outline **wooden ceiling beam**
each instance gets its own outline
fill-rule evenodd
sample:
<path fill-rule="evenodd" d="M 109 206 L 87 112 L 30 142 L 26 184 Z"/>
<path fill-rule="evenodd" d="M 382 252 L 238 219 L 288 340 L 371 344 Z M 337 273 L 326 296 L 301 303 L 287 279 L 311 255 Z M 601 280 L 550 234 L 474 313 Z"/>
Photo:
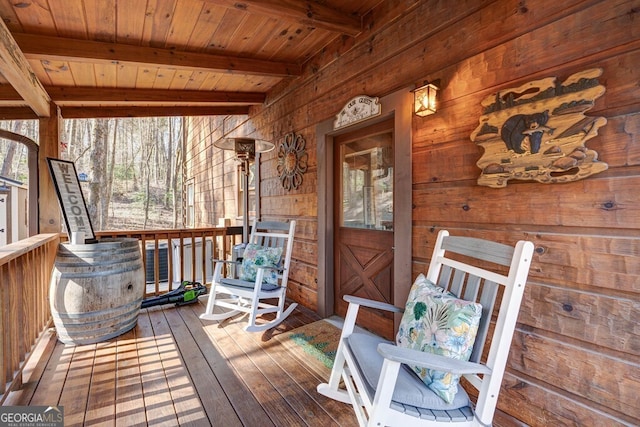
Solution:
<path fill-rule="evenodd" d="M 296 21 L 306 26 L 310 26 L 344 34 L 351 36 L 357 36 L 362 30 L 362 21 L 360 17 L 354 17 L 319 3 L 305 0 L 213 0 L 210 2 L 230 8 L 247 11 L 247 12 L 276 17 L 277 18 Z"/>
<path fill-rule="evenodd" d="M 27 106 L 27 103 L 13 87 L 9 85 L 0 85 L 0 107 L 7 106 L 7 107 L 14 106 Z"/>
<path fill-rule="evenodd" d="M 22 52 L 3 21 L 0 19 L 0 72 L 4 77 L 15 89 L 33 111 L 40 117 L 49 117 L 50 113 L 50 103 L 51 99 L 36 76 Z"/>
<path fill-rule="evenodd" d="M 159 117 L 180 116 L 207 116 L 248 115 L 250 106 L 167 106 L 147 107 L 131 106 L 109 107 L 84 107 L 61 107 L 61 114 L 64 119 L 107 118 Z M 29 107 L 0 107 L 0 120 L 33 120 L 38 118 L 35 112 Z"/>
<path fill-rule="evenodd" d="M 261 92 L 240 92 L 152 89 L 142 89 L 77 87 L 47 87 L 46 89 L 53 101 L 62 105 L 89 103 L 101 103 L 144 104 L 153 102 L 158 103 L 193 103 L 204 104 L 219 103 L 253 105 L 263 104 L 267 96 Z M 13 87 L 6 85 L 0 85 L 0 107 L 25 106 L 26 103 Z"/>
<path fill-rule="evenodd" d="M 29 120 L 38 119 L 37 114 L 29 107 L 0 107 L 0 120 Z"/>
<path fill-rule="evenodd" d="M 80 87 L 48 87 L 47 90 L 54 102 L 61 106 L 67 106 L 106 103 L 138 104 L 159 103 L 166 104 L 170 103 L 191 104 L 205 104 L 218 103 L 252 105 L 262 104 L 266 98 L 265 93 L 255 92 L 198 91 L 194 90 L 177 90 L 106 88 Z"/>
<path fill-rule="evenodd" d="M 61 107 L 61 116 L 66 119 L 107 118 L 157 117 L 178 116 L 207 116 L 248 115 L 250 106 L 199 106 L 198 107 L 188 106 L 156 107 L 130 107 L 125 107 Z"/>
<path fill-rule="evenodd" d="M 13 36 L 25 57 L 32 60 L 55 60 L 77 62 L 87 62 L 103 64 L 122 64 L 143 67 L 167 67 L 184 70 L 217 72 L 284 77 L 301 75 L 302 71 L 301 66 L 296 64 L 229 56 L 190 52 L 181 52 L 176 50 L 74 39 L 37 35 L 16 32 Z"/>

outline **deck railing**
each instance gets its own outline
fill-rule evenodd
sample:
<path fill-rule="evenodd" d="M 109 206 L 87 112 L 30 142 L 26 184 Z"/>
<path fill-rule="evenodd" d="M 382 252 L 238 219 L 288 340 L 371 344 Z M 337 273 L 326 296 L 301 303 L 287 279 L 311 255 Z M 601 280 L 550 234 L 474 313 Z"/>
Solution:
<path fill-rule="evenodd" d="M 0 394 L 0 406 L 5 400 L 9 391 L 19 389 L 22 383 L 22 369 L 42 333 L 52 325 L 52 321 L 48 296 L 51 276 L 59 243 L 66 240 L 65 234 L 40 234 L 0 248 L 0 372 L 2 376 Z M 159 295 L 173 289 L 184 280 L 199 281 L 204 284 L 209 282 L 213 271 L 212 258 L 231 259 L 233 246 L 241 242 L 242 227 L 210 228 L 130 231 L 108 231 L 95 233 L 98 238 L 115 238 L 128 237 L 140 240 L 147 284 L 145 297 Z M 165 249 L 163 256 L 161 248 Z"/>
<path fill-rule="evenodd" d="M 22 368 L 30 355 L 40 335 L 51 323 L 48 295 L 49 282 L 60 238 L 59 234 L 40 234 L 0 248 L 0 372 L 2 376 L 2 390 L 0 390 L 0 403 L 4 402 L 7 392 L 22 386 Z"/>
<path fill-rule="evenodd" d="M 208 228 L 157 230 L 100 231 L 95 233 L 97 238 L 119 238 L 128 237 L 140 240 L 147 284 L 145 297 L 159 295 L 175 288 L 184 280 L 201 282 L 202 284 L 209 283 L 213 272 L 213 266 L 212 259 L 228 259 L 231 255 L 231 249 L 235 240 L 234 235 L 227 235 L 227 228 L 214 227 Z"/>

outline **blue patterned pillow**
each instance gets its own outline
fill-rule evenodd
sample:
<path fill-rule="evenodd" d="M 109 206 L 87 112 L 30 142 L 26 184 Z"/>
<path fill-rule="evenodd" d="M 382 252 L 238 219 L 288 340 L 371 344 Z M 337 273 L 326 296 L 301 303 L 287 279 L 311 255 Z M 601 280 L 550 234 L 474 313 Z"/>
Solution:
<path fill-rule="evenodd" d="M 244 251 L 241 270 L 239 274 L 239 279 L 247 281 L 255 281 L 258 267 L 263 266 L 278 266 L 283 252 L 282 248 L 272 247 L 265 247 L 255 244 L 248 244 Z M 263 283 L 274 285 L 278 285 L 278 271 L 271 269 L 264 270 Z"/>
<path fill-rule="evenodd" d="M 461 360 L 469 360 L 471 355 L 482 312 L 482 308 L 480 304 L 459 299 L 428 281 L 424 276 L 419 275 L 410 291 L 396 339 L 397 346 L 410 348 Z M 459 375 L 432 370 L 415 366 L 413 370 L 431 390 L 448 403 L 452 402 L 458 390 Z"/>

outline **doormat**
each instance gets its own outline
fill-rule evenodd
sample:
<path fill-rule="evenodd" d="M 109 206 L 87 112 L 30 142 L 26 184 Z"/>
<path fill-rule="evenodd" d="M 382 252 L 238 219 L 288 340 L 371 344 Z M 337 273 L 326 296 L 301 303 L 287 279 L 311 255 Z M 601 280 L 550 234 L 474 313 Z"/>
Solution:
<path fill-rule="evenodd" d="M 325 320 L 321 320 L 300 327 L 293 330 L 278 337 L 280 341 L 300 359 L 305 362 L 309 362 L 309 356 L 318 361 L 328 369 L 332 368 L 336 353 L 341 332 L 342 330 Z"/>

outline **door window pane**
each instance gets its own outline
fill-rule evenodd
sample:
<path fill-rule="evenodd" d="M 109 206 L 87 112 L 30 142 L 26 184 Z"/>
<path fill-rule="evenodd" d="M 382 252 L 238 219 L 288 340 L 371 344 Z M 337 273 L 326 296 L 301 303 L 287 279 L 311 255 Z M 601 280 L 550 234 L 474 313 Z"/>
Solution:
<path fill-rule="evenodd" d="M 393 230 L 393 163 L 392 134 L 389 132 L 346 143 L 340 146 L 340 151 L 342 162 L 342 194 L 343 198 L 342 221 L 342 226 L 346 227 L 376 229 L 381 230 Z"/>

